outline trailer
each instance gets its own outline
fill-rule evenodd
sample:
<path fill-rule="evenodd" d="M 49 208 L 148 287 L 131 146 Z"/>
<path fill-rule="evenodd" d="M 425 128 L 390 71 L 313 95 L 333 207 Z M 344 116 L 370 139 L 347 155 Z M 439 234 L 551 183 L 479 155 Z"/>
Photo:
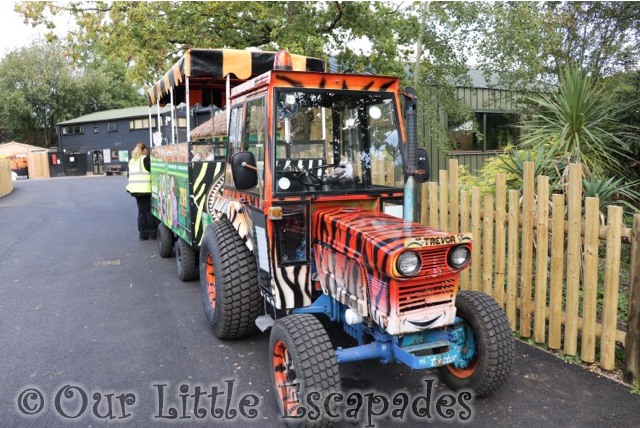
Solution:
<path fill-rule="evenodd" d="M 154 211 L 161 221 L 160 255 L 167 255 L 177 239 L 178 271 L 183 280 L 199 276 L 204 314 L 215 335 L 222 339 L 239 339 L 270 330 L 267 359 L 276 398 L 284 417 L 293 418 L 302 414 L 312 393 L 327 397 L 340 391 L 339 364 L 367 359 L 403 363 L 414 369 L 436 369 L 444 382 L 453 389 L 469 388 L 479 395 L 491 394 L 507 380 L 513 360 L 514 346 L 511 329 L 503 310 L 490 296 L 479 292 L 458 290 L 459 273 L 471 264 L 473 236 L 468 233 L 450 233 L 416 222 L 418 186 L 430 177 L 426 150 L 417 147 L 417 96 L 412 88 L 401 89 L 397 77 L 327 73 L 321 60 L 294 56 L 283 50 L 271 56 L 272 65 L 258 73 L 253 64 L 235 69 L 240 54 L 228 54 L 237 60 L 225 65 L 226 54 L 191 50 L 148 92 L 151 106 L 169 100 L 191 104 L 189 83 L 197 73 L 202 90 L 227 88 L 225 94 L 198 95 L 198 99 L 221 103 L 227 111 L 228 142 L 154 146 L 152 168 Z M 324 324 L 337 322 L 358 345 L 334 348 Z M 308 425 L 331 425 L 338 403 L 331 401 L 326 413 Z M 244 52 L 245 60 L 261 54 Z"/>

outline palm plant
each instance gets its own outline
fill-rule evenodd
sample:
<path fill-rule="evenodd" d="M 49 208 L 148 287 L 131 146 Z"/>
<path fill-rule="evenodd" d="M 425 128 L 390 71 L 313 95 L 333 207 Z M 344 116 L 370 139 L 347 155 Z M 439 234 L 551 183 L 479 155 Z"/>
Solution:
<path fill-rule="evenodd" d="M 640 188 L 640 181 L 636 181 L 628 183 L 624 183 L 622 178 L 611 178 L 607 179 L 593 176 L 588 179 L 583 180 L 583 191 L 585 197 L 594 197 L 599 198 L 601 209 L 611 204 L 622 205 L 628 208 L 633 212 L 637 212 L 638 208 L 632 204 L 640 202 L 640 193 L 636 189 Z"/>
<path fill-rule="evenodd" d="M 584 164 L 586 177 L 602 172 L 620 177 L 625 175 L 626 164 L 619 159 L 629 159 L 630 154 L 628 145 L 623 138 L 628 131 L 627 126 L 617 119 L 622 116 L 621 112 L 628 109 L 630 105 L 616 103 L 599 87 L 593 83 L 592 79 L 578 68 L 568 67 L 562 75 L 557 92 L 540 94 L 528 99 L 537 107 L 538 112 L 528 117 L 520 126 L 522 132 L 521 147 L 534 149 L 549 148 L 556 159 L 563 159 L 567 162 L 580 162 Z"/>

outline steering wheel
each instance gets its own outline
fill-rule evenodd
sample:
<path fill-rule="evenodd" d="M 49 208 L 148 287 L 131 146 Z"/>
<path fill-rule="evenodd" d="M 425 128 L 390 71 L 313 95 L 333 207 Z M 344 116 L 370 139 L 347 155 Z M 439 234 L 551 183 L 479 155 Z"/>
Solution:
<path fill-rule="evenodd" d="M 336 182 L 341 176 L 333 177 L 328 177 L 326 176 L 320 177 L 312 171 L 323 169 L 337 166 L 334 164 L 325 164 L 315 167 L 306 169 L 308 168 L 301 167 L 300 175 L 297 177 L 300 183 L 306 186 L 317 186 L 325 184 L 332 184 Z M 306 176 L 310 180 L 307 182 Z"/>

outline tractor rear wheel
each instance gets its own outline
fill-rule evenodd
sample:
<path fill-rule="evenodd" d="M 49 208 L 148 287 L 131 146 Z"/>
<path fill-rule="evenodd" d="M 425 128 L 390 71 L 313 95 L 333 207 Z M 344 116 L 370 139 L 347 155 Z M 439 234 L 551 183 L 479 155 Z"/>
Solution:
<path fill-rule="evenodd" d="M 158 243 L 159 255 L 163 258 L 168 258 L 172 256 L 174 243 L 173 234 L 171 230 L 164 224 L 160 223 L 158 226 L 158 235 L 157 239 Z"/>
<path fill-rule="evenodd" d="M 179 238 L 177 244 L 176 252 L 177 272 L 180 279 L 185 282 L 195 280 L 198 276 L 197 254 L 194 248 L 181 238 Z"/>
<path fill-rule="evenodd" d="M 475 354 L 466 368 L 457 368 L 452 364 L 438 368 L 439 376 L 444 383 L 454 390 L 465 388 L 471 389 L 479 396 L 487 395 L 500 387 L 508 378 L 512 364 L 515 350 L 515 346 L 511 328 L 505 313 L 493 298 L 481 292 L 464 290 L 458 293 L 456 300 L 457 315 L 464 320 L 466 332 L 472 332 L 475 342 Z"/>
<path fill-rule="evenodd" d="M 223 339 L 235 339 L 249 336 L 255 334 L 258 330 L 254 320 L 264 311 L 262 295 L 259 288 L 255 258 L 231 223 L 225 219 L 213 223 L 207 227 L 200 249 L 200 274 L 201 292 L 206 318 L 217 337 Z"/>
<path fill-rule="evenodd" d="M 285 422 L 289 425 L 298 426 L 327 427 L 332 426 L 333 422 L 329 416 L 338 416 L 336 402 L 330 399 L 326 401 L 330 394 L 340 392 L 340 382 L 339 369 L 334 349 L 324 327 L 316 317 L 310 314 L 293 314 L 280 319 L 275 323 L 271 330 L 269 350 L 269 364 L 272 368 L 271 372 L 274 391 Z M 305 403 L 310 393 L 318 393 L 318 399 L 314 398 L 314 402 L 320 410 L 317 419 L 307 418 L 293 419 L 302 405 L 306 410 L 307 416 L 312 408 Z M 324 403 L 328 403 L 330 407 L 324 409 Z"/>

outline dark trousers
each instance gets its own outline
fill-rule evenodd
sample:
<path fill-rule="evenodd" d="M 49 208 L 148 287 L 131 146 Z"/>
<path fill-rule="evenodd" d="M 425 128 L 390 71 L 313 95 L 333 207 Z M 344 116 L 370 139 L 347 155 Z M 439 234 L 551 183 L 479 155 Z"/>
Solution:
<path fill-rule="evenodd" d="M 138 212 L 137 220 L 140 237 L 149 237 L 157 235 L 157 226 L 158 222 L 151 212 L 151 194 L 136 194 L 135 197 L 137 202 Z"/>

